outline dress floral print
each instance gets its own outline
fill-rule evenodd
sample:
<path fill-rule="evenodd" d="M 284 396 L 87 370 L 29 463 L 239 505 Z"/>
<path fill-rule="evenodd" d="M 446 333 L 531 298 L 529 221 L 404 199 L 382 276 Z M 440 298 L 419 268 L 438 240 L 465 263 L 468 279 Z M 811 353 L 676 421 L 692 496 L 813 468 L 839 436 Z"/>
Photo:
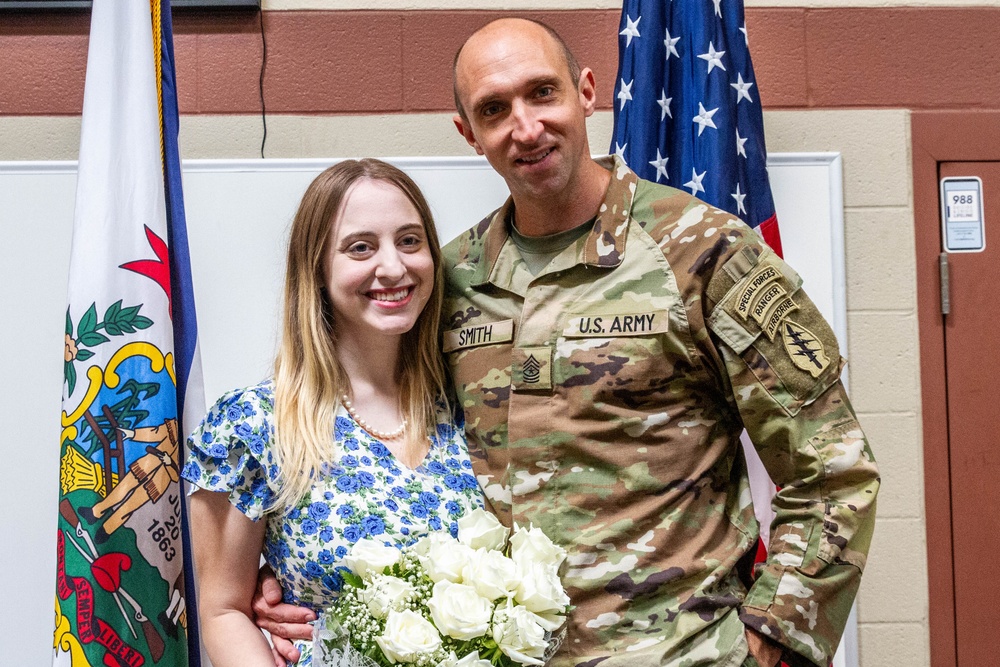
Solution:
<path fill-rule="evenodd" d="M 400 548 L 431 531 L 444 529 L 457 536 L 457 519 L 483 503 L 481 491 L 472 473 L 460 415 L 456 421 L 440 403 L 437 428 L 428 454 L 420 466 L 412 470 L 400 463 L 384 444 L 363 430 L 340 405 L 333 434 L 339 455 L 336 461 L 324 467 L 311 490 L 290 513 L 269 512 L 280 485 L 280 471 L 272 449 L 273 425 L 273 383 L 267 382 L 222 396 L 188 440 L 189 456 L 181 476 L 199 488 L 229 494 L 230 503 L 254 522 L 265 517 L 267 525 L 263 554 L 283 587 L 286 602 L 321 610 L 332 603 L 341 587 L 341 560 L 356 541 L 369 537 Z M 303 654 L 297 665 L 310 665 L 309 646 L 296 642 Z"/>

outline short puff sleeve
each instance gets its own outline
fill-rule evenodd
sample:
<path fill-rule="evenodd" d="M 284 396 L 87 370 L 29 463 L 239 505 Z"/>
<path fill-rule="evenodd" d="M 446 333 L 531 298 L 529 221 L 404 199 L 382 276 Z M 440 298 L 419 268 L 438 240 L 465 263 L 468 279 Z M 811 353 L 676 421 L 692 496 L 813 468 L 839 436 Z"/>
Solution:
<path fill-rule="evenodd" d="M 273 432 L 273 390 L 269 382 L 258 386 L 228 393 L 220 398 L 188 439 L 188 457 L 181 474 L 184 479 L 201 489 L 216 492 L 227 492 L 234 507 L 253 521 L 257 521 L 271 507 L 278 488 L 278 468 L 272 448 Z"/>

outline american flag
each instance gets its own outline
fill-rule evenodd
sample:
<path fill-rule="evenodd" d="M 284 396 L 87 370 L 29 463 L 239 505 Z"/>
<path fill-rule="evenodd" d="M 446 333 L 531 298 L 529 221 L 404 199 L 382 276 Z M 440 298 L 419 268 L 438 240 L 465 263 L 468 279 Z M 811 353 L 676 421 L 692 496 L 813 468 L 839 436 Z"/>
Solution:
<path fill-rule="evenodd" d="M 742 0 L 625 0 L 619 32 L 619 70 L 616 88 L 614 137 L 611 148 L 641 177 L 687 191 L 710 204 L 734 214 L 758 231 L 771 248 L 781 256 L 781 242 L 767 171 L 761 105 L 750 57 Z M 741 438 L 747 462 L 755 510 L 763 534 L 756 560 L 764 560 L 773 512 L 770 504 L 775 488 L 745 431 Z"/>
<path fill-rule="evenodd" d="M 742 0 L 625 0 L 619 32 L 619 70 L 616 84 L 614 136 L 611 147 L 640 177 L 686 190 L 706 202 L 736 215 L 760 232 L 769 245 L 781 255 L 780 239 L 767 171 L 761 104 L 750 56 Z"/>

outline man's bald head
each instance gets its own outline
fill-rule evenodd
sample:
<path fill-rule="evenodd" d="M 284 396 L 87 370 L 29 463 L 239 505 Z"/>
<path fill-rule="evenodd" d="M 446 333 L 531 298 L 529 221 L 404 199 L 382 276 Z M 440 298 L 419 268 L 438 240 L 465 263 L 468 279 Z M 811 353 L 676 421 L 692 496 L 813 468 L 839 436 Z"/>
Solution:
<path fill-rule="evenodd" d="M 498 37 L 515 32 L 536 32 L 540 38 L 549 38 L 558 46 L 574 86 L 579 84 L 581 69 L 577 60 L 562 37 L 551 27 L 543 22 L 533 19 L 511 18 L 502 18 L 489 22 L 469 36 L 456 53 L 453 62 L 453 92 L 455 105 L 458 112 L 463 119 L 468 120 L 461 98 L 459 87 L 459 66 L 461 57 L 464 50 L 471 45 L 475 47 L 482 43 L 486 43 Z"/>

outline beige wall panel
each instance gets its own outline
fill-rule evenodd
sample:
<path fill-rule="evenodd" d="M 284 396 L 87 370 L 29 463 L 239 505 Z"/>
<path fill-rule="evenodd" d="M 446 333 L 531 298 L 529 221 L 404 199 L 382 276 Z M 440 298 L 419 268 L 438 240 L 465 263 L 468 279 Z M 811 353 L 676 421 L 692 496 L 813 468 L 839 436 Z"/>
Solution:
<path fill-rule="evenodd" d="M 913 232 L 914 224 L 912 209 L 900 207 L 880 208 L 850 208 L 845 211 L 845 238 L 846 272 L 848 298 L 847 305 L 849 310 L 875 310 L 888 308 L 909 311 L 915 310 L 916 270 L 915 249 Z"/>
<path fill-rule="evenodd" d="M 930 667 L 929 640 L 926 623 L 892 623 L 890 624 L 863 624 L 859 629 L 859 642 L 860 662 L 863 667 Z M 897 581 L 897 585 L 904 586 L 907 582 Z"/>
<path fill-rule="evenodd" d="M 885 206 L 910 206 L 911 189 L 909 111 L 901 109 L 878 110 L 765 111 L 764 118 L 767 147 L 770 152 L 801 151 L 839 151 L 843 154 L 845 207 Z"/>
<path fill-rule="evenodd" d="M 79 150 L 80 134 L 80 117 L 49 117 L 9 116 L 0 118 L 0 160 L 59 160 L 76 159 Z"/>
<path fill-rule="evenodd" d="M 474 151 L 458 133 L 452 121 L 453 113 L 438 114 L 386 115 L 379 116 L 303 117 L 300 130 L 302 142 L 300 152 L 285 154 L 277 146 L 267 151 L 268 157 L 331 156 L 348 155 L 391 156 L 474 155 Z M 609 145 L 613 120 L 612 112 L 598 112 L 588 124 L 591 149 L 596 153 L 605 153 Z"/>
<path fill-rule="evenodd" d="M 880 531 L 882 520 L 903 518 L 923 520 L 923 470 L 921 452 L 921 423 L 916 413 L 861 413 L 860 421 L 870 441 L 878 462 L 882 479 L 877 512 Z"/>
<path fill-rule="evenodd" d="M 924 522 L 920 519 L 888 519 L 880 517 L 878 522 L 861 587 L 858 609 L 859 622 L 863 624 L 912 622 L 926 623 L 928 615 L 928 601 L 924 558 L 915 558 L 913 554 L 924 554 L 926 550 Z M 910 663 L 901 661 L 896 663 L 865 663 L 874 665 L 889 664 L 909 667 Z"/>
<path fill-rule="evenodd" d="M 182 158 L 246 158 L 259 157 L 263 128 L 260 116 L 193 116 L 186 115 L 180 117 L 179 151 Z M 270 151 L 272 143 L 280 143 L 282 136 L 289 133 L 282 128 L 283 123 L 279 117 L 269 117 L 268 122 L 268 131 L 267 150 Z"/>
<path fill-rule="evenodd" d="M 430 114 L 396 114 L 361 116 L 268 116 L 265 155 L 269 158 L 352 156 L 371 156 L 378 157 L 401 156 L 475 155 L 474 151 L 456 131 L 450 113 Z M 262 128 L 260 116 L 182 116 L 181 121 L 181 153 L 184 158 L 242 158 L 259 156 Z M 589 122 L 588 130 L 592 151 L 599 154 L 608 151 L 614 118 L 611 112 L 597 112 Z"/>
<path fill-rule="evenodd" d="M 302 122 L 304 153 L 308 155 L 366 155 L 380 157 L 403 156 L 458 155 L 474 155 L 474 151 L 457 131 L 452 121 L 452 113 L 414 115 L 388 115 L 369 117 L 318 117 L 304 118 Z"/>
<path fill-rule="evenodd" d="M 916 314 L 912 313 L 882 312 L 866 312 L 860 313 L 848 311 L 849 346 L 848 359 L 850 364 L 851 398 L 857 410 L 864 413 L 911 412 L 918 410 L 920 404 Z M 878 455 L 877 442 L 874 454 Z M 913 454 L 918 455 L 919 447 Z"/>
<path fill-rule="evenodd" d="M 268 116 L 265 157 L 272 158 L 363 156 L 475 155 L 455 129 L 450 112 L 434 114 L 396 114 L 365 116 Z M 251 158 L 260 156 L 263 126 L 259 115 L 183 115 L 180 122 L 180 151 L 183 158 Z M 0 160 L 76 160 L 79 148 L 80 121 L 78 117 L 0 117 Z M 607 151 L 612 133 L 613 115 L 609 112 L 596 112 L 587 127 L 593 152 L 599 154 Z"/>

